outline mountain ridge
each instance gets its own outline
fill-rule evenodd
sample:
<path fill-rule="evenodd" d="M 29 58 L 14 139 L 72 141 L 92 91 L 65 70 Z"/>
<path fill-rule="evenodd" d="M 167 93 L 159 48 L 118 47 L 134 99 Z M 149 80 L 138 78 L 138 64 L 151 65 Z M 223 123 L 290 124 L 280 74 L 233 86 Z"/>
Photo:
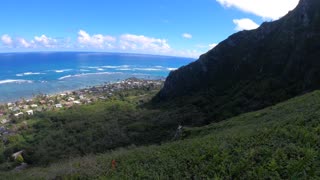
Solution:
<path fill-rule="evenodd" d="M 199 60 L 170 73 L 163 88 L 159 93 L 155 99 L 160 102 L 167 101 L 174 98 L 187 96 L 204 96 L 214 101 L 215 107 L 220 107 L 232 101 L 236 101 L 235 105 L 231 105 L 226 109 L 233 115 L 259 109 L 285 100 L 300 94 L 320 88 L 320 62 L 318 58 L 320 54 L 318 50 L 320 47 L 320 2 L 315 0 L 301 0 L 296 8 L 280 19 L 273 22 L 265 22 L 257 30 L 243 31 L 239 32 L 232 35 L 220 43 L 215 48 L 200 56 Z M 235 107 L 244 107 L 238 112 L 232 112 Z M 218 114 L 217 110 L 211 109 Z M 227 117 L 221 117 L 217 119 L 222 119 Z"/>

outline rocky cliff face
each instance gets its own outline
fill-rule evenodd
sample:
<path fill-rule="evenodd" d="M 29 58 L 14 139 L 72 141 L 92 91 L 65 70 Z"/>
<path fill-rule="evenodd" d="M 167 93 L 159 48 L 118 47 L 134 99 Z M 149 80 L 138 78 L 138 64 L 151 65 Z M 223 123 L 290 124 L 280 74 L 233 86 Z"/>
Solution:
<path fill-rule="evenodd" d="M 175 71 L 171 72 L 166 81 L 163 89 L 161 90 L 156 99 L 164 101 L 177 97 L 199 95 L 199 93 L 208 95 L 216 106 L 223 106 L 231 101 L 237 101 L 236 105 L 230 105 L 230 109 L 242 106 L 246 106 L 246 111 L 252 110 L 264 107 L 292 97 L 305 92 L 320 88 L 320 0 L 301 0 L 295 9 L 279 20 L 272 22 L 263 23 L 258 29 L 249 31 L 243 31 L 236 33 L 202 56 L 196 61 Z"/>

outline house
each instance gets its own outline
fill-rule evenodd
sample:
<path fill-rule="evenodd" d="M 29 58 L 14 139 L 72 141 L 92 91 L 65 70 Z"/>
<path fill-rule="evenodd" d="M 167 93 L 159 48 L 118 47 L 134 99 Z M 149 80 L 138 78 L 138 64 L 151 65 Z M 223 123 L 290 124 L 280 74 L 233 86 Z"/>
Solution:
<path fill-rule="evenodd" d="M 7 103 L 8 108 L 9 107 L 13 106 L 13 104 L 11 103 Z"/>
<path fill-rule="evenodd" d="M 30 99 L 27 99 L 26 102 L 28 103 L 30 103 L 34 100 Z"/>
<path fill-rule="evenodd" d="M 55 107 L 58 108 L 62 108 L 63 107 L 62 104 L 56 104 Z"/>
<path fill-rule="evenodd" d="M 17 112 L 15 111 L 20 111 L 20 108 L 18 107 L 14 107 L 13 106 L 12 111 Z"/>
<path fill-rule="evenodd" d="M 26 113 L 30 116 L 34 114 L 33 110 L 30 110 L 26 111 Z"/>
<path fill-rule="evenodd" d="M 80 101 L 73 101 L 74 104 L 81 104 Z"/>
<path fill-rule="evenodd" d="M 4 120 L 1 120 L 1 124 L 5 124 L 9 122 L 10 121 L 6 119 L 2 119 Z"/>
<path fill-rule="evenodd" d="M 23 109 L 29 109 L 29 105 L 25 105 L 24 104 Z"/>
<path fill-rule="evenodd" d="M 66 102 L 65 104 L 66 108 L 67 106 L 68 108 L 73 106 L 73 102 Z"/>
<path fill-rule="evenodd" d="M 23 112 L 20 112 L 13 115 L 16 117 L 19 117 L 23 115 Z"/>
<path fill-rule="evenodd" d="M 31 108 L 37 108 L 39 106 L 37 104 L 33 104 L 32 103 Z"/>
<path fill-rule="evenodd" d="M 72 97 L 69 97 L 68 100 L 70 102 L 76 100 Z"/>

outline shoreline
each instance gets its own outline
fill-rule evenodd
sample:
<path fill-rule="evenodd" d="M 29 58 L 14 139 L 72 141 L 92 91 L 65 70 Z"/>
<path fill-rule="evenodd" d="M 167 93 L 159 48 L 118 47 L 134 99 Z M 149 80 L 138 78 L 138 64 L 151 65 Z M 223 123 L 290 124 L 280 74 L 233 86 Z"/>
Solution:
<path fill-rule="evenodd" d="M 55 111 L 70 108 L 74 106 L 85 105 L 93 103 L 99 101 L 104 101 L 110 99 L 116 93 L 120 92 L 124 90 L 139 89 L 146 88 L 151 90 L 154 89 L 161 88 L 165 80 L 164 78 L 158 79 L 149 79 L 135 78 L 134 77 L 114 82 L 106 83 L 94 86 L 91 86 L 74 90 L 65 91 L 61 91 L 56 93 L 48 94 L 38 94 L 31 98 L 19 98 L 21 99 L 13 102 L 0 103 L 0 123 L 4 125 L 11 122 L 12 120 L 17 119 L 24 117 L 33 116 L 36 112 Z"/>
<path fill-rule="evenodd" d="M 0 99 L 0 105 L 3 105 L 9 103 L 13 103 L 18 102 L 22 100 L 31 100 L 39 95 L 45 95 L 52 96 L 57 95 L 62 93 L 66 93 L 75 91 L 79 91 L 79 90 L 93 87 L 98 86 L 117 83 L 127 79 L 136 78 L 136 77 L 132 76 L 124 79 L 121 79 L 113 80 L 97 83 L 93 85 L 84 85 L 80 87 L 77 87 L 68 89 L 58 90 L 51 92 L 46 92 L 36 91 L 30 95 L 22 96 L 18 97 L 19 95 L 16 96 L 16 98 L 12 98 L 9 100 L 5 100 L 1 101 Z M 146 80 L 165 80 L 166 78 L 167 77 L 156 76 L 152 78 L 151 75 L 149 78 L 145 78 L 137 77 L 137 78 L 137 79 Z M 0 84 L 0 85 L 4 85 L 5 84 Z M 21 83 L 17 83 L 20 84 L 21 86 Z"/>

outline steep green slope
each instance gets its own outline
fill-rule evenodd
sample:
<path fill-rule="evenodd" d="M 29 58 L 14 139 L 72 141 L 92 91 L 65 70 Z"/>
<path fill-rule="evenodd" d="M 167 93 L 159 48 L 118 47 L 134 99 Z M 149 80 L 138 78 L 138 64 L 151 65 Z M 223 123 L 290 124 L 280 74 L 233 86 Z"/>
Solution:
<path fill-rule="evenodd" d="M 319 59 L 320 55 L 320 1 L 316 0 L 301 0 L 297 8 L 290 12 L 284 17 L 277 21 L 263 23 L 258 29 L 249 31 L 241 31 L 231 36 L 214 48 L 199 58 L 199 60 L 170 73 L 163 88 L 160 92 L 155 100 L 162 101 L 170 101 L 175 98 L 178 98 L 186 100 L 195 98 L 195 104 L 199 104 L 199 108 L 205 107 L 211 116 L 205 121 L 218 121 L 242 113 L 260 109 L 283 101 L 306 92 L 312 91 L 320 88 L 320 63 Z"/>
<path fill-rule="evenodd" d="M 46 168 L 32 168 L 24 171 L 0 174 L 1 176 L 19 179 L 50 178 L 57 178 L 84 179 L 88 178 L 105 179 L 167 179 L 173 178 L 177 179 L 192 178 L 198 179 L 202 178 L 231 179 L 316 179 L 320 178 L 320 97 L 320 90 L 262 110 L 241 115 L 219 123 L 215 123 L 204 127 L 184 129 L 184 139 L 159 146 L 154 146 L 124 149 L 120 149 L 109 153 L 96 156 L 89 156 L 54 164 Z"/>

